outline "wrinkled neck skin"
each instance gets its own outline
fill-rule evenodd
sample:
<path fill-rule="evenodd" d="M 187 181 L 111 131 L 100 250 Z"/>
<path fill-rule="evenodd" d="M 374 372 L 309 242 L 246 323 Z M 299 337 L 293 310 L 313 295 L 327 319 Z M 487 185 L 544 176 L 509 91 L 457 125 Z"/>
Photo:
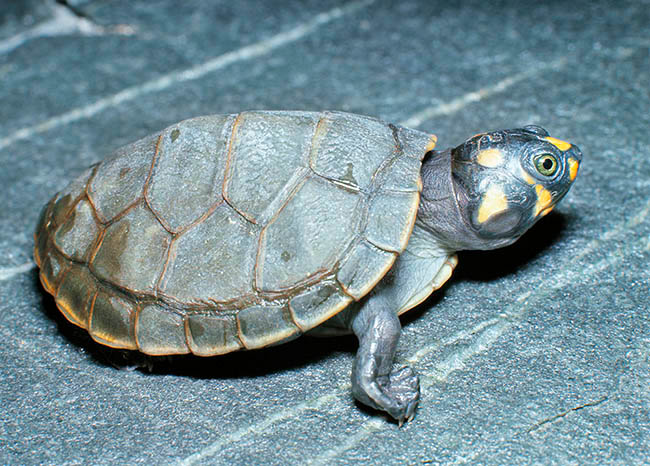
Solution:
<path fill-rule="evenodd" d="M 443 248 L 452 251 L 456 251 L 472 249 L 492 249 L 504 246 L 513 242 L 517 238 L 503 239 L 498 241 L 482 239 L 471 227 L 467 217 L 466 208 L 468 200 L 461 185 L 454 178 L 452 171 L 451 148 L 441 151 L 431 151 L 424 159 L 421 172 L 423 186 L 416 224 L 420 228 L 430 233 Z"/>

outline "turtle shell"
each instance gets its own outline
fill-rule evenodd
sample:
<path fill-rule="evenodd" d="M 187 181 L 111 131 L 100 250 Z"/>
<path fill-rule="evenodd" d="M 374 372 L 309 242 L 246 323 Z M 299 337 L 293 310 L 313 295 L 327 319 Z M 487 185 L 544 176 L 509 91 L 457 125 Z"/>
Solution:
<path fill-rule="evenodd" d="M 391 267 L 397 256 L 404 250 L 413 227 L 419 202 L 421 160 L 435 143 L 435 137 L 362 116 L 331 112 L 247 112 L 234 115 L 215 115 L 186 120 L 125 147 L 85 172 L 45 206 L 35 237 L 35 256 L 44 288 L 55 297 L 57 305 L 68 320 L 88 330 L 93 339 L 111 347 L 135 349 L 151 355 L 192 353 L 206 356 L 266 346 L 290 339 L 316 326 L 367 294 Z"/>

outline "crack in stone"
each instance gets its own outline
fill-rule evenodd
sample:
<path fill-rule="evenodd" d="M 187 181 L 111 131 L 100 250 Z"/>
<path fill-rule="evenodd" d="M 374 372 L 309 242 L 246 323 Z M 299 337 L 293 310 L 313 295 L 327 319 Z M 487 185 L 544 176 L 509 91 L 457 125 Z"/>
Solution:
<path fill-rule="evenodd" d="M 67 0 L 55 0 L 50 5 L 52 15 L 51 18 L 4 40 L 0 40 L 0 54 L 13 51 L 27 42 L 38 38 L 77 34 L 85 36 L 101 36 L 109 34 L 126 35 L 132 35 L 136 32 L 132 26 L 123 24 L 107 26 L 103 26 L 97 23 L 87 14 L 81 10 L 70 5 Z"/>
<path fill-rule="evenodd" d="M 533 432 L 539 429 L 545 425 L 553 422 L 559 419 L 563 418 L 572 413 L 579 411 L 583 409 L 597 406 L 603 403 L 609 399 L 609 396 L 604 396 L 598 400 L 582 404 L 576 407 L 571 408 L 563 412 L 542 420 L 536 423 L 525 431 L 526 434 Z M 521 434 L 515 436 L 522 435 Z"/>
<path fill-rule="evenodd" d="M 72 14 L 80 18 L 86 19 L 94 23 L 96 23 L 91 16 L 82 10 L 70 4 L 68 0 L 55 0 L 58 4 L 69 10 Z"/>

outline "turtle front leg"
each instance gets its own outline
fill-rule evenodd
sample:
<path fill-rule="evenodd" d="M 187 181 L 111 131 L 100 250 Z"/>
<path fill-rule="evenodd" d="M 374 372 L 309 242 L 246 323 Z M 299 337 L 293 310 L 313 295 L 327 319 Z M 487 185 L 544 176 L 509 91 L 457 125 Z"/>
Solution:
<path fill-rule="evenodd" d="M 376 294 L 367 300 L 351 321 L 351 328 L 359 340 L 359 346 L 352 370 L 352 393 L 357 400 L 373 408 L 385 411 L 398 421 L 399 425 L 413 418 L 420 395 L 419 378 L 408 365 L 391 372 L 401 329 L 400 321 L 395 312 L 381 302 Z"/>

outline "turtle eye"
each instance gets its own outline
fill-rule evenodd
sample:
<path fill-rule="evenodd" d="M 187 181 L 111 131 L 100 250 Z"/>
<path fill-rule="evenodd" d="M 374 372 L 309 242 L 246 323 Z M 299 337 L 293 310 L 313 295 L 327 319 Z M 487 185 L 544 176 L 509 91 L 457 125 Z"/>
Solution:
<path fill-rule="evenodd" d="M 549 154 L 541 154 L 534 159 L 535 167 L 539 173 L 543 175 L 548 177 L 553 176 L 557 171 L 559 165 L 557 159 L 553 155 Z"/>

